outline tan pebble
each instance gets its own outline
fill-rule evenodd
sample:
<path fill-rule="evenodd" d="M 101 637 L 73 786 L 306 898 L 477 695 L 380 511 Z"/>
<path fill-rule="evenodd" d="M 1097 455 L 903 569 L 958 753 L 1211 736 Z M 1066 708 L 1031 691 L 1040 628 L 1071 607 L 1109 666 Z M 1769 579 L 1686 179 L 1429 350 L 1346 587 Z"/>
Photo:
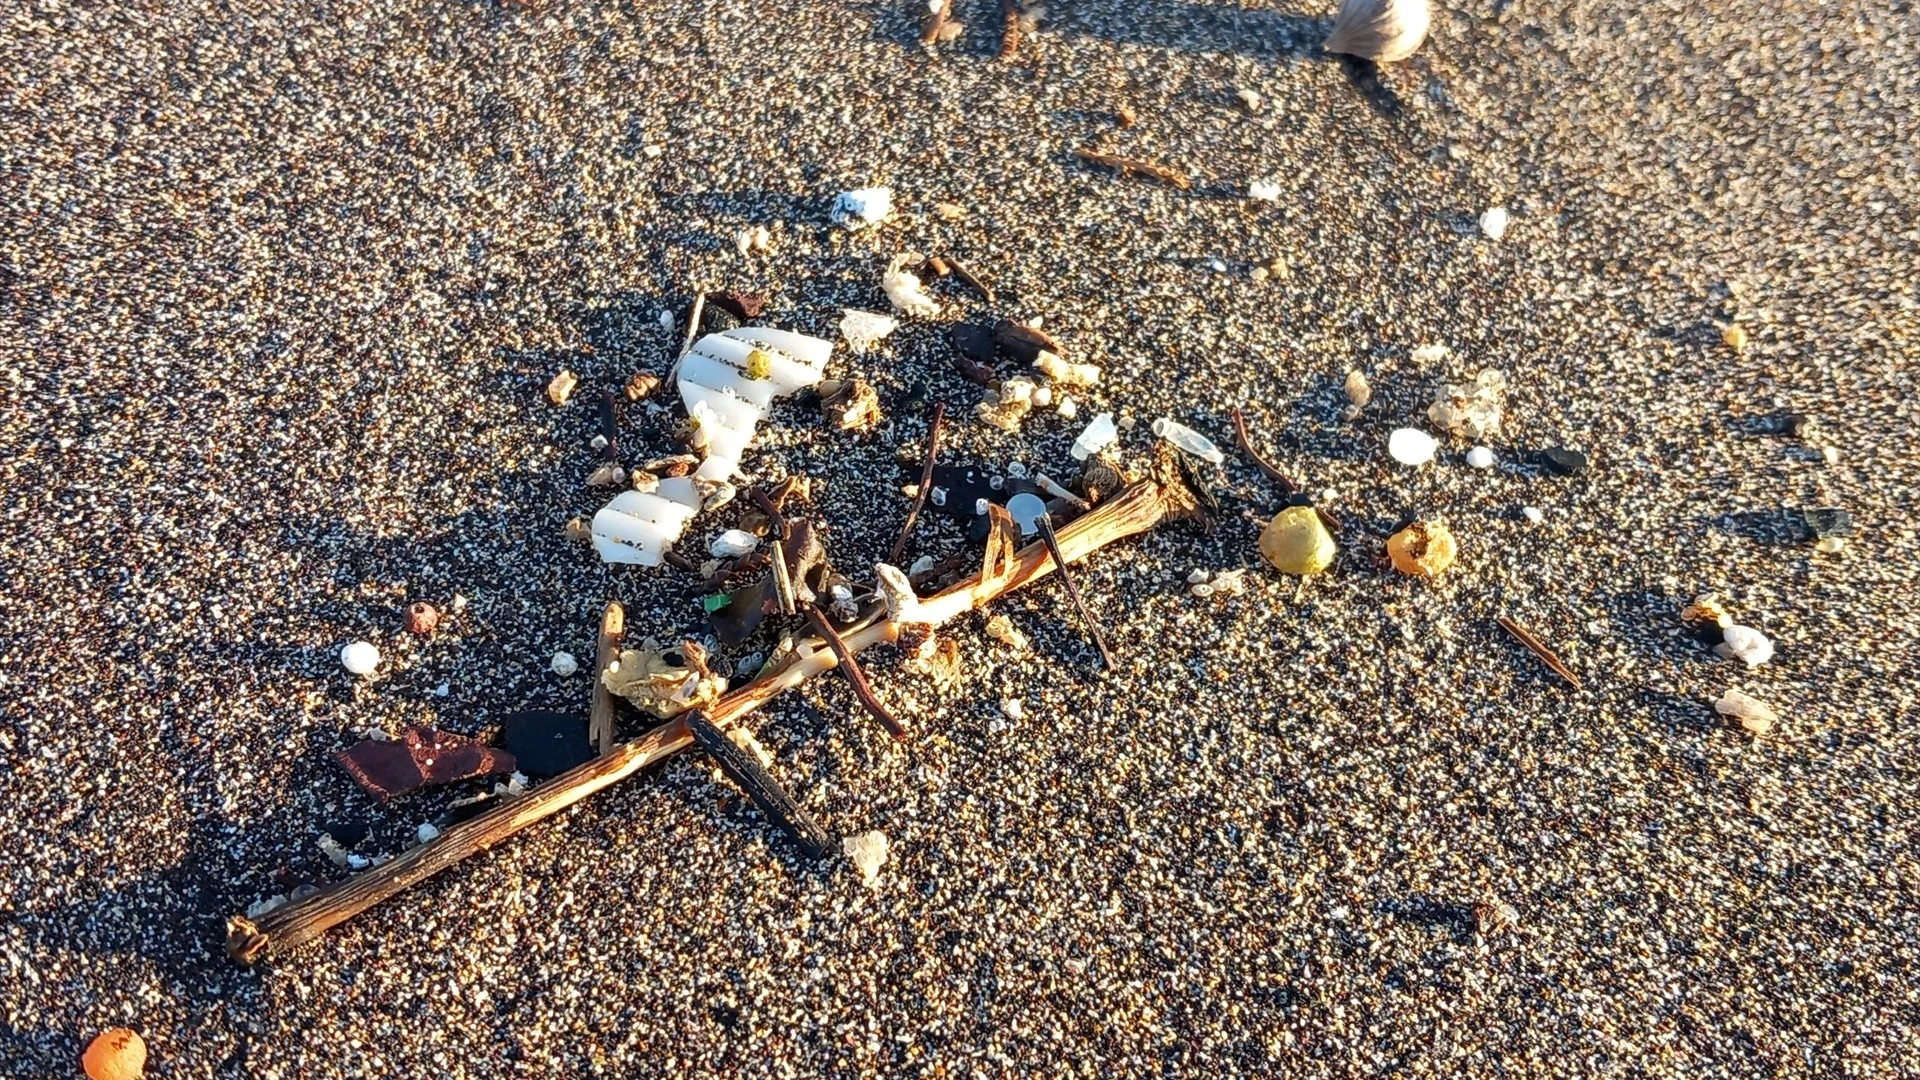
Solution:
<path fill-rule="evenodd" d="M 1396 570 L 1413 576 L 1435 577 L 1453 564 L 1457 555 L 1457 544 L 1447 526 L 1441 522 L 1418 521 L 1392 536 L 1387 543 L 1388 554 Z"/>
<path fill-rule="evenodd" d="M 420 635 L 430 634 L 437 626 L 438 612 L 432 604 L 421 601 L 409 605 L 407 616 L 407 627 L 410 632 Z"/>
<path fill-rule="evenodd" d="M 1723 332 L 1723 340 L 1726 345 L 1737 351 L 1742 350 L 1748 342 L 1748 334 L 1740 324 L 1731 324 Z"/>
<path fill-rule="evenodd" d="M 591 538 L 591 528 L 585 520 L 576 516 L 568 521 L 564 529 L 565 534 L 568 539 L 577 542 L 588 542 Z"/>
<path fill-rule="evenodd" d="M 87 1076 L 94 1080 L 138 1080 L 143 1075 L 147 1057 L 147 1048 L 141 1036 L 134 1031 L 124 1028 L 115 1028 L 102 1033 L 90 1043 L 83 1054 L 82 1065 Z"/>
<path fill-rule="evenodd" d="M 638 401 L 650 395 L 658 387 L 660 380 L 657 376 L 644 372 L 640 372 L 633 375 L 628 381 L 625 388 L 625 394 L 631 401 Z"/>
<path fill-rule="evenodd" d="M 1325 571 L 1333 561 L 1338 546 L 1312 507 L 1296 506 L 1280 510 L 1263 530 L 1259 543 L 1261 553 L 1271 565 L 1284 573 L 1300 575 L 1318 574 Z"/>
<path fill-rule="evenodd" d="M 569 370 L 563 370 L 550 381 L 547 387 L 547 395 L 555 405 L 565 405 L 578 383 L 578 377 Z"/>

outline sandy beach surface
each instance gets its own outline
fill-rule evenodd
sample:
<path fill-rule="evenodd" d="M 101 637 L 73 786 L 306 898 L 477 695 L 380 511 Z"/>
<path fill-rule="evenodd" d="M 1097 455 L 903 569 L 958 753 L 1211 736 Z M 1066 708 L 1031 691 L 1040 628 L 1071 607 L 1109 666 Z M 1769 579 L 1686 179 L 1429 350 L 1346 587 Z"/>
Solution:
<path fill-rule="evenodd" d="M 72 1077 L 88 1038 L 119 1025 L 145 1036 L 151 1077 L 1893 1077 L 1920 1074 L 1920 897 L 1916 896 L 1920 351 L 1920 11 L 1899 2 L 1469 3 L 1437 8 L 1427 46 L 1374 81 L 1319 51 L 1332 0 L 1060 0 L 1006 59 L 997 1 L 955 0 L 959 39 L 927 49 L 908 2 L 179 3 L 21 5 L 0 22 L 0 1077 Z M 806 402 L 782 403 L 744 464 L 755 477 L 808 474 L 839 565 L 858 573 L 892 544 L 933 401 L 949 404 L 945 459 L 1077 476 L 1067 447 L 1095 412 L 1134 419 L 1117 453 L 1141 464 L 1165 415 L 1219 442 L 1217 532 L 1166 529 L 1088 559 L 1077 578 L 1120 658 L 1104 678 L 1057 583 L 996 603 L 1035 644 L 1019 656 L 968 617 L 952 628 L 968 672 L 946 691 L 875 653 L 869 675 L 914 735 L 889 741 L 833 677 L 756 718 L 776 773 L 834 837 L 883 830 L 892 853 L 871 889 L 844 857 L 808 862 L 698 753 L 675 757 L 256 970 L 227 960 L 224 919 L 294 883 L 337 879 L 322 830 L 364 824 L 363 855 L 397 852 L 480 781 L 375 803 L 331 759 L 364 731 L 424 723 L 474 735 L 521 708 L 585 709 L 590 676 L 549 670 L 558 649 L 588 660 L 601 604 L 619 598 L 637 635 L 704 633 L 699 587 L 683 571 L 608 568 L 562 529 L 609 498 L 588 486 L 598 393 L 669 365 L 681 335 L 660 322 L 701 285 L 765 293 L 768 323 L 834 338 L 842 307 L 886 311 L 880 273 L 902 252 L 954 253 L 996 288 L 995 304 L 954 283 L 867 357 L 837 347 L 828 374 L 872 381 L 887 418 L 864 437 L 829 431 Z M 951 368 L 950 324 L 989 316 L 1035 319 L 1104 376 L 1070 420 L 1040 409 L 1012 434 L 973 419 L 982 392 Z M 1262 565 L 1255 538 L 1284 496 L 1231 442 L 1236 405 L 1269 455 L 1341 520 L 1333 569 L 1304 583 Z M 1458 437 L 1418 469 L 1388 459 L 1388 433 L 1425 422 L 1435 390 L 1486 368 L 1510 380 L 1492 469 L 1469 469 Z M 1388 568 L 1384 540 L 1411 516 L 1443 517 L 1460 541 L 1459 563 L 1430 582 Z M 1678 617 L 1709 591 L 1777 646 L 1761 668 L 1718 658 Z M 669 393 L 624 411 L 626 464 L 671 451 Z M 828 224 L 837 191 L 890 184 L 891 219 L 855 234 Z M 1163 163 L 1194 178 L 1187 191 L 1077 161 L 1082 147 Z M 1765 738 L 1729 728 L 1712 703 L 1737 687 L 1779 711 Z M 1802 508 L 1850 510 L 1853 542 L 1822 554 L 1800 532 Z M 1585 686 L 1572 690 L 1494 624 L 1505 613 L 1551 645 Z M 915 532 L 913 555 L 961 551 L 962 524 L 934 515 Z M 1196 598 L 1187 575 L 1244 569 L 1243 593 Z M 363 638 L 385 654 L 372 678 L 349 676 L 338 650 Z M 1547 446 L 1583 449 L 1592 467 L 1564 477 L 1537 462 Z M 403 629 L 413 600 L 449 611 L 431 638 Z M 1367 374 L 1373 402 L 1345 421 L 1344 378 Z M 699 519 L 684 546 L 698 558 L 733 509 Z M 562 368 L 582 381 L 564 408 L 544 396 Z M 759 225 L 770 248 L 742 255 L 735 237 Z M 1498 242 L 1477 223 L 1494 206 L 1510 215 Z"/>

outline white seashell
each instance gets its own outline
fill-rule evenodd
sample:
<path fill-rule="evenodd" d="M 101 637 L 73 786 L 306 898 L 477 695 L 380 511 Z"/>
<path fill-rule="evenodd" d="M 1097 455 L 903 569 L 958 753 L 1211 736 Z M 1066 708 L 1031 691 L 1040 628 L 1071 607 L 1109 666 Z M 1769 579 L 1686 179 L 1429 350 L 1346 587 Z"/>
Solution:
<path fill-rule="evenodd" d="M 882 563 L 875 566 L 877 586 L 886 604 L 889 621 L 896 623 L 915 622 L 920 603 L 907 574 L 894 566 Z"/>
<path fill-rule="evenodd" d="M 1424 40 L 1430 27 L 1429 0 L 1343 0 L 1331 32 L 1322 46 L 1326 52 L 1350 55 L 1378 62 L 1393 62 L 1405 59 L 1417 50 Z"/>
<path fill-rule="evenodd" d="M 898 325 L 898 321 L 889 316 L 849 308 L 845 310 L 839 328 L 850 349 L 857 354 L 863 354 L 894 331 Z"/>
<path fill-rule="evenodd" d="M 1466 458 L 1466 464 L 1470 467 L 1478 469 L 1484 469 L 1492 467 L 1495 462 L 1494 452 L 1490 448 L 1483 446 L 1477 446 L 1468 451 Z"/>
<path fill-rule="evenodd" d="M 924 285 L 919 278 L 904 266 L 911 256 L 897 256 L 889 265 L 882 278 L 882 289 L 895 309 L 911 316 L 922 317 L 931 317 L 938 314 L 939 304 L 925 289 Z"/>
<path fill-rule="evenodd" d="M 848 836 L 843 839 L 843 851 L 861 874 L 864 884 L 870 888 L 877 884 L 880 872 L 888 858 L 890 845 L 884 833 L 876 830 L 855 836 Z"/>
<path fill-rule="evenodd" d="M 831 221 L 848 229 L 855 229 L 879 223 L 887 217 L 891 209 L 891 189 L 883 186 L 842 192 L 837 196 L 831 212 Z"/>
<path fill-rule="evenodd" d="M 1421 430 L 1412 428 L 1400 428 L 1391 433 L 1388 444 L 1388 450 L 1391 457 L 1400 463 L 1412 466 L 1419 466 L 1432 460 L 1437 450 L 1437 442 L 1434 437 Z"/>
<path fill-rule="evenodd" d="M 577 659 L 569 653 L 564 651 L 557 651 L 553 656 L 550 663 L 550 667 L 554 674 L 564 677 L 573 675 L 578 669 Z"/>

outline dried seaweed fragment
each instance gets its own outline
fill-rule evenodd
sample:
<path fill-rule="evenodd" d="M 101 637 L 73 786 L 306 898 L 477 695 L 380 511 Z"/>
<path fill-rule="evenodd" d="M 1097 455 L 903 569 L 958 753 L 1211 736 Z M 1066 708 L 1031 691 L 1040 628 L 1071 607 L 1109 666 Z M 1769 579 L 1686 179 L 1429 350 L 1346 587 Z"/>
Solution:
<path fill-rule="evenodd" d="M 461 735 L 426 727 L 409 726 L 397 741 L 366 740 L 335 754 L 336 759 L 360 785 L 383 801 L 425 786 L 441 785 L 485 775 L 514 772 L 517 764 L 513 755 Z"/>
<path fill-rule="evenodd" d="M 670 654 L 651 650 L 624 650 L 602 675 L 603 682 L 611 692 L 652 715 L 666 719 L 706 705 L 719 697 L 726 689 L 726 679 L 712 672 L 705 663 L 705 650 L 695 643 L 686 641 L 678 651 L 679 663 Z"/>

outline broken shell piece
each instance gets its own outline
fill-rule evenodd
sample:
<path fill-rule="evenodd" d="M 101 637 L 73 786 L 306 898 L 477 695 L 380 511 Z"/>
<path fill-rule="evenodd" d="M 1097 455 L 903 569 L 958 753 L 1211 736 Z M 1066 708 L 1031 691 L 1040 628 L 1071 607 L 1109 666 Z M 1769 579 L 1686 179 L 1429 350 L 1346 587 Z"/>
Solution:
<path fill-rule="evenodd" d="M 881 186 L 842 192 L 836 198 L 831 213 L 833 223 L 852 230 L 876 224 L 885 219 L 891 211 L 891 188 Z"/>
<path fill-rule="evenodd" d="M 1733 617 L 1726 601 L 1717 594 L 1708 593 L 1697 597 L 1687 608 L 1682 611 L 1680 617 L 1683 622 L 1692 625 L 1711 624 L 1722 629 L 1733 626 Z"/>
<path fill-rule="evenodd" d="M 1498 432 L 1502 424 L 1503 402 L 1507 381 L 1503 372 L 1488 369 L 1480 372 L 1470 383 L 1443 384 L 1437 391 L 1427 414 L 1435 428 L 1479 440 Z"/>
<path fill-rule="evenodd" d="M 1083 461 L 1114 443 L 1118 436 L 1114 418 L 1111 413 L 1100 413 L 1093 419 L 1075 440 L 1070 449 L 1070 454 L 1074 459 Z"/>
<path fill-rule="evenodd" d="M 571 541 L 583 543 L 589 541 L 592 536 L 591 528 L 584 519 L 576 516 L 568 521 L 564 527 L 564 535 Z"/>
<path fill-rule="evenodd" d="M 1284 574 L 1309 575 L 1324 572 L 1332 563 L 1338 547 L 1313 507 L 1294 506 L 1280 510 L 1263 530 L 1259 543 L 1261 552 L 1268 562 Z"/>
<path fill-rule="evenodd" d="M 849 308 L 844 310 L 839 328 L 851 351 L 857 354 L 863 354 L 892 333 L 898 327 L 898 321 L 890 316 Z"/>
<path fill-rule="evenodd" d="M 1171 444 L 1212 464 L 1222 464 L 1225 456 L 1213 442 L 1191 428 L 1165 417 L 1154 419 L 1151 426 L 1153 433 Z"/>
<path fill-rule="evenodd" d="M 1715 703 L 1715 708 L 1718 713 L 1737 723 L 1742 729 L 1755 736 L 1764 736 L 1770 732 L 1779 719 L 1776 711 L 1766 704 L 1736 689 L 1729 688 Z"/>
<path fill-rule="evenodd" d="M 547 395 L 554 405 L 565 405 L 578 383 L 578 376 L 568 370 L 562 369 L 549 383 L 546 389 Z"/>
<path fill-rule="evenodd" d="M 863 883 L 871 889 L 878 883 L 880 871 L 888 859 L 890 847 L 888 839 L 883 832 L 875 830 L 855 836 L 848 836 L 843 839 L 843 851 L 862 876 Z"/>
<path fill-rule="evenodd" d="M 624 391 L 629 400 L 638 401 L 650 395 L 658 387 L 660 380 L 658 376 L 644 372 L 637 372 L 626 383 Z"/>
<path fill-rule="evenodd" d="M 1024 718 L 1024 704 L 1021 698 L 1015 697 L 1003 698 L 1000 704 L 1000 711 L 1010 720 L 1018 721 Z"/>
<path fill-rule="evenodd" d="M 684 529 L 686 524 L 703 505 L 694 479 L 681 476 L 661 479 L 654 492 L 628 491 L 618 495 L 596 514 L 592 523 L 593 542 L 598 553 L 606 562 L 658 566 Z"/>
<path fill-rule="evenodd" d="M 875 565 L 877 587 L 885 602 L 890 622 L 903 623 L 916 621 L 919 605 L 919 600 L 913 589 L 908 575 L 895 566 L 882 563 Z"/>
<path fill-rule="evenodd" d="M 1030 653 L 1032 648 L 1029 638 L 1013 624 L 1011 620 L 1002 613 L 989 618 L 985 625 L 985 632 L 991 638 L 1004 644 L 1020 653 Z"/>
<path fill-rule="evenodd" d="M 901 632 L 900 647 L 906 651 L 908 658 L 904 666 L 908 671 L 928 677 L 936 686 L 945 687 L 958 682 L 962 673 L 958 645 L 953 639 L 936 637 L 932 627 L 919 624 L 910 624 Z"/>
<path fill-rule="evenodd" d="M 1350 420 L 1358 416 L 1371 400 L 1372 388 L 1364 373 L 1356 369 L 1349 372 L 1345 378 L 1344 388 L 1349 404 L 1343 414 L 1346 419 Z"/>
<path fill-rule="evenodd" d="M 1344 0 L 1335 19 L 1333 28 L 1323 45 L 1325 52 L 1350 55 L 1377 62 L 1394 62 L 1405 59 L 1418 49 L 1428 33 L 1430 22 L 1429 0 Z"/>
<path fill-rule="evenodd" d="M 1098 383 L 1101 375 L 1101 370 L 1097 365 L 1069 363 L 1051 351 L 1041 350 L 1035 358 L 1032 366 L 1041 373 L 1062 386 L 1075 387 L 1090 387 Z"/>
<path fill-rule="evenodd" d="M 726 690 L 727 680 L 707 669 L 704 650 L 689 641 L 679 651 L 685 663 L 669 663 L 664 653 L 652 649 L 623 651 L 602 675 L 602 681 L 609 691 L 656 717 L 668 719 L 695 708 L 703 707 L 720 696 Z"/>
<path fill-rule="evenodd" d="M 1422 577 L 1434 577 L 1446 570 L 1456 559 L 1457 545 L 1450 531 L 1444 523 L 1437 521 L 1417 521 L 1393 535 L 1388 541 L 1387 550 L 1393 565 L 1401 573 Z"/>
<path fill-rule="evenodd" d="M 882 277 L 882 289 L 895 309 L 908 315 L 919 317 L 933 317 L 939 313 L 939 303 L 932 295 L 926 292 L 924 284 L 917 275 L 907 269 L 908 264 L 919 261 L 917 255 L 899 255 L 890 262 Z"/>
<path fill-rule="evenodd" d="M 1724 627 L 1724 640 L 1713 648 L 1716 653 L 1724 658 L 1739 659 L 1751 668 L 1767 663 L 1774 654 L 1774 645 L 1762 632 L 1750 627 L 1735 624 Z"/>
<path fill-rule="evenodd" d="M 601 465 L 588 477 L 587 484 L 592 487 L 618 486 L 626 483 L 627 475 L 623 467 L 616 463 L 609 462 Z"/>
<path fill-rule="evenodd" d="M 727 558 L 745 555 L 755 550 L 759 542 L 758 537 L 749 532 L 737 528 L 724 531 L 713 540 L 710 546 L 710 554 L 718 558 Z"/>
<path fill-rule="evenodd" d="M 368 641 L 354 641 L 343 648 L 340 655 L 343 666 L 349 673 L 362 676 L 371 675 L 377 668 L 381 658 L 379 649 Z"/>
<path fill-rule="evenodd" d="M 834 380 L 821 384 L 822 395 L 822 411 L 830 426 L 838 430 L 860 432 L 870 430 L 880 422 L 882 418 L 878 395 L 873 386 L 865 380 L 855 379 L 837 384 L 830 392 L 826 389 Z"/>
<path fill-rule="evenodd" d="M 1488 209 L 1479 216 L 1478 224 L 1481 231 L 1489 240 L 1498 241 L 1502 239 L 1510 224 L 1510 213 L 1503 207 L 1496 206 Z"/>

